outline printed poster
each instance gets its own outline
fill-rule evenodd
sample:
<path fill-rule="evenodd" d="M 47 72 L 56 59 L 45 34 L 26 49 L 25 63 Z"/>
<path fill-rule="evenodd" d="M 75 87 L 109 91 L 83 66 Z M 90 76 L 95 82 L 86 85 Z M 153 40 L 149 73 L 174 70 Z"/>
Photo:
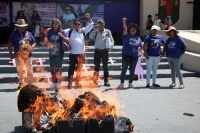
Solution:
<path fill-rule="evenodd" d="M 97 24 L 98 20 L 104 20 L 104 5 L 96 5 L 80 4 L 69 4 L 59 3 L 61 4 L 57 4 L 57 18 L 59 18 L 63 23 L 63 16 L 66 12 L 66 7 L 70 7 L 71 13 L 73 13 L 76 19 L 77 18 L 79 17 L 79 14 L 84 13 L 89 13 L 90 15 L 90 16 L 95 24 Z"/>
<path fill-rule="evenodd" d="M 9 6 L 8 2 L 0 2 L 0 27 L 10 27 L 10 17 Z"/>
<path fill-rule="evenodd" d="M 52 19 L 56 17 L 56 3 L 44 3 L 22 2 L 15 2 L 11 3 L 13 4 L 13 22 L 15 22 L 15 19 L 17 15 L 17 12 L 20 10 L 24 10 L 25 16 L 27 17 L 29 25 L 30 23 L 31 25 L 31 21 L 30 19 L 34 10 L 38 11 L 38 13 L 41 19 L 42 19 L 41 26 L 44 27 L 50 27 L 51 21 Z"/>

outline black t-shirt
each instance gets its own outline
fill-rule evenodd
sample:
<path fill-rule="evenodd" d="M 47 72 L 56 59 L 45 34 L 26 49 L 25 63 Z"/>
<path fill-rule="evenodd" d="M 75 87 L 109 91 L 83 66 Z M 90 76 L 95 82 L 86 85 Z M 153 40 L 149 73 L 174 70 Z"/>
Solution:
<path fill-rule="evenodd" d="M 148 20 L 150 25 L 151 26 L 146 26 L 146 30 L 150 30 L 153 24 L 153 21 L 152 20 Z"/>

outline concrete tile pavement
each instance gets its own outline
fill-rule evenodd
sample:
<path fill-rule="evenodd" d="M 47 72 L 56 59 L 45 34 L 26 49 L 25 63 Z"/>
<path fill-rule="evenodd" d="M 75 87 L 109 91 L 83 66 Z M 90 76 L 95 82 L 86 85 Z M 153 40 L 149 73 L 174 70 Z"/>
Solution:
<path fill-rule="evenodd" d="M 118 100 L 125 104 L 125 108 L 119 109 L 127 114 L 126 115 L 132 122 L 135 126 L 135 132 L 146 133 L 199 133 L 200 129 L 200 89 L 199 84 L 200 78 L 184 78 L 186 88 L 182 89 L 171 89 L 168 87 L 172 80 L 168 78 L 157 79 L 157 82 L 162 86 L 159 88 L 154 88 L 146 89 L 144 86 L 146 85 L 145 80 L 141 81 L 134 81 L 133 83 L 135 87 L 134 89 L 129 89 L 117 90 L 113 89 L 119 85 L 120 80 L 114 80 L 110 81 L 112 87 L 102 87 L 103 81 L 99 83 L 101 87 L 100 87 L 95 90 L 102 92 L 102 95 L 104 95 L 116 93 Z M 21 113 L 18 112 L 17 107 L 17 98 L 18 94 L 16 90 L 17 85 L 5 84 L 1 84 L 0 91 L 0 133 L 22 133 Z M 79 89 L 67 91 L 62 90 L 67 93 L 73 94 L 90 90 L 92 89 Z M 191 113 L 195 115 L 194 117 L 186 116 L 182 113 Z M 67 86 L 67 81 L 62 84 Z M 125 83 L 126 87 L 128 84 L 128 80 Z"/>

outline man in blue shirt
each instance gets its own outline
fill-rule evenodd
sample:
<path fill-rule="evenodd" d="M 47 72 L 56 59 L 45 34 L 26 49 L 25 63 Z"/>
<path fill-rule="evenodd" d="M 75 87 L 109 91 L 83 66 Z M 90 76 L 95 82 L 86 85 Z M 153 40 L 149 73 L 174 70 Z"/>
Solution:
<path fill-rule="evenodd" d="M 11 59 L 16 59 L 16 65 L 18 74 L 19 84 L 18 90 L 19 89 L 25 85 L 23 74 L 23 71 L 25 65 L 29 84 L 32 84 L 33 80 L 33 74 L 31 58 L 31 53 L 33 50 L 36 44 L 35 45 L 35 40 L 33 36 L 30 32 L 26 31 L 26 29 L 25 27 L 29 24 L 26 24 L 24 19 L 18 19 L 16 24 L 15 25 L 17 28 L 17 30 L 16 30 L 10 34 L 8 42 L 8 47 L 10 58 Z M 12 46 L 14 47 L 14 53 L 13 55 Z"/>
<path fill-rule="evenodd" d="M 66 24 L 66 27 L 69 20 L 74 20 L 75 18 L 74 14 L 72 13 L 71 12 L 69 7 L 66 7 L 66 12 L 63 16 L 63 21 L 64 21 L 63 23 L 63 27 L 65 27 Z M 64 29 L 65 29 L 66 28 L 64 28 Z"/>

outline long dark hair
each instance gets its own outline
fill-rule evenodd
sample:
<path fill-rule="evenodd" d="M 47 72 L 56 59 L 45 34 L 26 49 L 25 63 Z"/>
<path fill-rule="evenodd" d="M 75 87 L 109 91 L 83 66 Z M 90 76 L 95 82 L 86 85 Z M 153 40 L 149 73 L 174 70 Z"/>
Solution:
<path fill-rule="evenodd" d="M 32 14 L 32 17 L 37 17 L 36 18 L 40 19 L 40 17 L 37 11 L 35 9 Z M 35 16 L 34 15 L 35 12 L 38 14 Z"/>
<path fill-rule="evenodd" d="M 20 16 L 20 12 L 23 12 L 23 16 L 25 16 L 24 11 L 22 10 L 18 12 L 17 11 L 17 16 Z"/>

